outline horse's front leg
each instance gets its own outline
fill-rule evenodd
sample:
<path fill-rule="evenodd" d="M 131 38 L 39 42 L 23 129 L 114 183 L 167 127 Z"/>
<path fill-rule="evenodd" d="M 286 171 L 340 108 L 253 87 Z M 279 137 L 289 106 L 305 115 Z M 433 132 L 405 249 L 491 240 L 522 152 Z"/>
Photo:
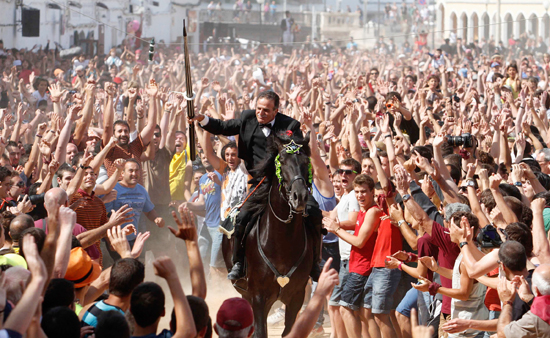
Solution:
<path fill-rule="evenodd" d="M 267 327 L 267 318 L 268 314 L 273 302 L 269 304 L 265 297 L 259 294 L 252 297 L 251 302 L 252 307 L 254 314 L 254 338 L 268 338 Z"/>
<path fill-rule="evenodd" d="M 290 302 L 286 304 L 285 317 L 285 328 L 282 335 L 283 337 L 287 335 L 291 330 L 296 320 L 296 318 L 303 304 L 305 295 L 305 287 L 297 292 L 290 300 Z"/>

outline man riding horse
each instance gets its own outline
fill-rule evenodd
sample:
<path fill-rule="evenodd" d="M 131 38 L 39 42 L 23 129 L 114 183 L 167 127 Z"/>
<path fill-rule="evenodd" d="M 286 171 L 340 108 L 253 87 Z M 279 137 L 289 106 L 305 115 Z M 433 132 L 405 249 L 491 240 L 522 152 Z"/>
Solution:
<path fill-rule="evenodd" d="M 192 120 L 197 121 L 201 127 L 212 134 L 228 136 L 239 135 L 238 144 L 238 155 L 245 163 L 246 168 L 253 176 L 252 184 L 257 185 L 262 177 L 254 177 L 255 173 L 253 168 L 266 158 L 267 138 L 271 133 L 277 134 L 281 132 L 292 131 L 292 135 L 303 138 L 299 121 L 278 112 L 279 97 L 274 91 L 264 91 L 259 94 L 256 105 L 256 110 L 246 110 L 242 112 L 240 118 L 224 121 L 216 119 L 200 114 L 196 115 Z M 235 238 L 233 254 L 233 266 L 228 275 L 228 279 L 235 281 L 245 276 L 244 266 L 245 252 L 244 238 L 247 226 L 252 219 L 252 212 L 242 207 L 235 221 Z M 321 239 L 320 234 L 321 217 L 316 216 L 321 214 L 317 204 L 310 194 L 308 200 L 307 212 L 310 216 L 306 220 L 313 229 L 317 229 L 314 241 L 314 263 L 310 275 L 315 281 L 319 277 L 320 271 L 319 264 Z"/>

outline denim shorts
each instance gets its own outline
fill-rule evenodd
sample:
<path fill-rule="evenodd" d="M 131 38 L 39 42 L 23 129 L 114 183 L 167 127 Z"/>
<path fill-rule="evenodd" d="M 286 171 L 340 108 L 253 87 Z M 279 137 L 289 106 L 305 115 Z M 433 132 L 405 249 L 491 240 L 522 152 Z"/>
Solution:
<path fill-rule="evenodd" d="M 338 241 L 334 243 L 323 243 L 322 246 L 322 252 L 320 266 L 321 270 L 323 269 L 324 265 L 329 258 L 333 258 L 333 261 L 330 268 L 334 268 L 338 273 L 340 270 L 341 264 L 340 260 L 339 245 Z"/>
<path fill-rule="evenodd" d="M 395 309 L 394 302 L 394 293 L 396 292 L 401 276 L 401 272 L 399 269 L 373 268 L 365 287 L 364 306 L 365 308 L 372 309 L 372 314 L 388 314 L 391 310 Z"/>
<path fill-rule="evenodd" d="M 334 287 L 331 297 L 328 303 L 329 306 L 340 306 L 341 295 L 342 293 L 343 287 L 346 283 L 349 276 L 349 265 L 348 267 L 349 260 L 341 260 L 340 264 L 339 275 L 339 284 Z"/>
<path fill-rule="evenodd" d="M 369 279 L 369 275 L 365 276 L 352 272 L 351 271 L 343 288 L 340 301 L 340 305 L 349 309 L 355 311 L 359 310 L 363 304 L 366 286 Z"/>
<path fill-rule="evenodd" d="M 418 312 L 418 293 L 419 291 L 413 288 L 411 288 L 405 295 L 405 296 L 401 301 L 397 307 L 395 311 L 407 317 L 410 318 L 411 309 L 415 308 Z"/>

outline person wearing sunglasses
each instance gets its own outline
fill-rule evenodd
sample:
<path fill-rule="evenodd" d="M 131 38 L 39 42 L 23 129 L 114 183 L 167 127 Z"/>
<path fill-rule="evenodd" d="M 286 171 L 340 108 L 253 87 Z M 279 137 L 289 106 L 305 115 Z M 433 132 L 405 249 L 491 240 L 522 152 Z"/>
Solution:
<path fill-rule="evenodd" d="M 21 194 L 23 196 L 26 189 L 25 183 L 19 175 L 15 175 L 11 177 L 11 180 L 12 186 L 8 191 L 8 196 L 7 200 L 10 200 L 17 201 Z"/>
<path fill-rule="evenodd" d="M 353 158 L 346 158 L 340 164 L 340 168 L 334 172 L 334 176 L 340 177 L 342 190 L 343 194 L 336 208 L 332 210 L 327 218 L 338 223 L 341 228 L 352 234 L 354 233 L 355 225 L 360 208 L 359 204 L 355 195 L 353 188 L 353 182 L 355 178 L 361 171 L 361 164 Z M 339 311 L 340 303 L 343 287 L 349 273 L 349 269 L 348 265 L 351 251 L 351 245 L 339 238 L 338 242 L 340 255 L 340 284 L 336 286 L 329 301 L 330 311 L 334 312 Z M 324 219 L 324 222 L 328 221 Z"/>

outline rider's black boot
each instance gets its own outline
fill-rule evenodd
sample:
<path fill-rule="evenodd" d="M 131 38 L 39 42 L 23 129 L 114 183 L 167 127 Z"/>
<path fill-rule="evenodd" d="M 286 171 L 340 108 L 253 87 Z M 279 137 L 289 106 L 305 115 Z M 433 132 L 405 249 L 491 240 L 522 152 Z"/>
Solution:
<path fill-rule="evenodd" d="M 232 269 L 229 273 L 227 279 L 235 281 L 245 277 L 244 261 L 245 257 L 245 247 L 243 242 L 243 238 L 245 233 L 245 226 L 240 224 L 236 224 L 235 228 L 233 248 L 233 265 Z"/>

